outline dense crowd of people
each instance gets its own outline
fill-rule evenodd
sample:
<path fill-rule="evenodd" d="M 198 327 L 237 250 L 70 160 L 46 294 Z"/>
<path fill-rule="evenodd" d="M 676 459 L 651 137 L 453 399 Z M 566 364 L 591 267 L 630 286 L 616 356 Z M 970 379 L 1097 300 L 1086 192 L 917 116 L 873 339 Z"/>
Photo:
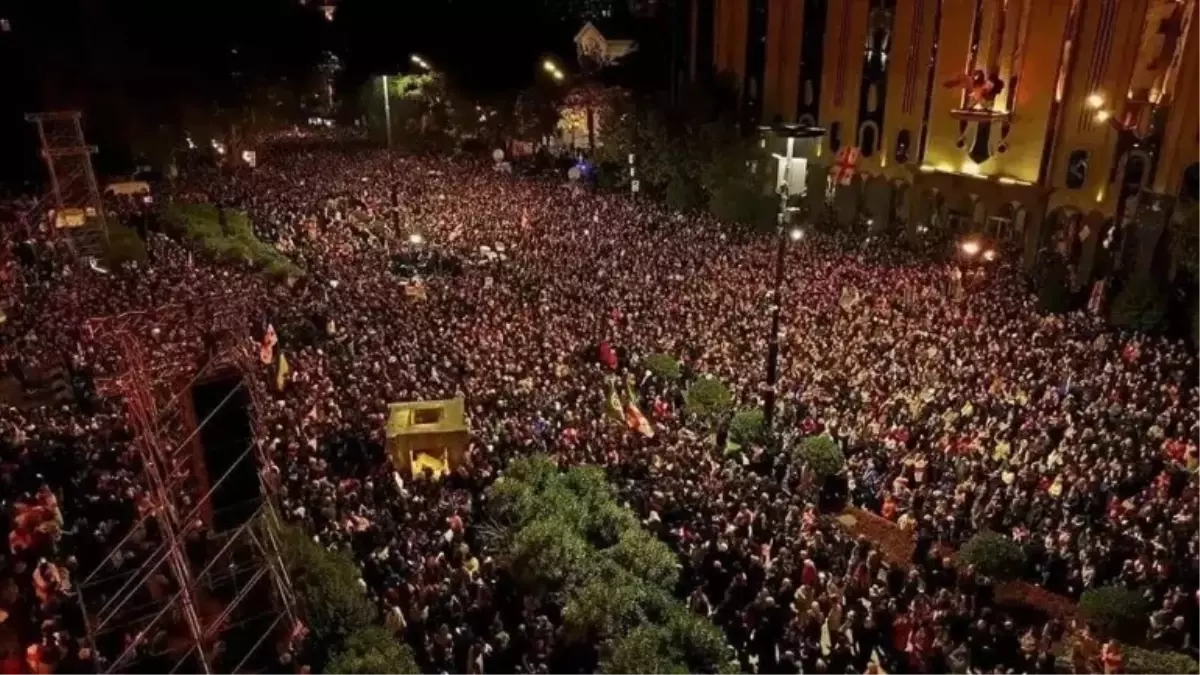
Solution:
<path fill-rule="evenodd" d="M 238 264 L 202 260 L 151 227 L 148 263 L 103 271 L 68 264 L 69 253 L 41 233 L 14 244 L 6 287 L 14 299 L 0 328 L 0 369 L 23 382 L 50 367 L 64 366 L 82 382 L 118 367 L 82 330 L 86 318 L 187 301 L 213 290 L 237 288 L 258 306 L 257 329 L 273 328 L 291 369 L 290 382 L 258 411 L 280 485 L 280 511 L 324 545 L 354 552 L 367 592 L 428 672 L 571 672 L 580 657 L 554 625 L 562 609 L 514 593 L 480 531 L 487 488 L 513 456 L 546 451 L 565 464 L 603 465 L 625 501 L 680 555 L 681 598 L 723 628 L 743 672 L 1053 672 L 1063 623 L 1018 616 L 995 603 L 985 584 L 942 559 L 930 542 L 958 545 L 983 528 L 1009 535 L 1028 552 L 1027 579 L 1069 598 L 1101 585 L 1126 584 L 1153 601 L 1152 641 L 1166 648 L 1195 653 L 1198 634 L 1197 414 L 1196 353 L 1166 338 L 1114 333 L 1092 315 L 1041 316 L 1011 266 L 1001 261 L 960 274 L 956 263 L 926 261 L 900 250 L 811 235 L 787 249 L 780 392 L 782 428 L 795 435 L 829 434 L 845 450 L 851 500 L 913 531 L 919 545 L 911 567 L 901 567 L 816 512 L 814 497 L 788 459 L 753 448 L 732 461 L 684 424 L 680 387 L 645 377 L 642 358 L 659 351 L 680 358 L 687 379 L 709 373 L 724 380 L 744 407 L 761 404 L 774 241 L 740 236 L 703 216 L 675 214 L 648 200 L 595 194 L 552 180 L 514 178 L 468 162 L 397 156 L 377 150 L 292 146 L 261 150 L 257 169 L 191 171 L 157 199 L 198 199 L 246 210 L 260 237 L 277 245 L 305 270 L 304 278 L 282 285 Z M 120 402 L 86 391 L 73 402 L 0 408 L 0 456 L 10 548 L 0 562 L 0 650 L 4 672 L 70 672 L 94 669 L 71 583 L 120 542 L 147 507 Z M 456 397 L 466 399 L 472 438 L 465 463 L 443 481 L 397 481 L 382 448 L 387 402 Z M 605 377 L 632 374 L 653 413 L 654 437 L 631 432 L 604 416 Z M 422 296 L 405 294 L 395 260 L 429 251 L 462 264 L 425 268 Z M 135 566 L 151 544 L 141 535 L 118 558 Z M 163 325 L 147 342 L 197 341 Z M 596 357 L 602 342 L 618 357 L 613 369 Z"/>

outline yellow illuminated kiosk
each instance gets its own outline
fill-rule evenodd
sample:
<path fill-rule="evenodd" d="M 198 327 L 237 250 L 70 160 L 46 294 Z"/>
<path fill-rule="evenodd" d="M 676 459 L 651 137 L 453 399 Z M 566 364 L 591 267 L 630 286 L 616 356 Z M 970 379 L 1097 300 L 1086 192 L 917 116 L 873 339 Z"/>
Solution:
<path fill-rule="evenodd" d="M 432 401 L 413 401 L 389 404 L 389 413 L 386 427 L 387 451 L 397 469 L 411 477 L 420 477 L 428 467 L 437 478 L 462 465 L 468 442 L 468 432 L 462 398 Z"/>

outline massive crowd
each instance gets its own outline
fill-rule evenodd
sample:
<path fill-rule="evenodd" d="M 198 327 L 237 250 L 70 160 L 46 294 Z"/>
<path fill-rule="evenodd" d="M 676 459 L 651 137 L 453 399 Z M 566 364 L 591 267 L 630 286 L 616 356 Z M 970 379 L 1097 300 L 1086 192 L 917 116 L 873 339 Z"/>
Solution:
<path fill-rule="evenodd" d="M 253 323 L 274 328 L 293 372 L 288 387 L 260 410 L 281 484 L 281 511 L 325 545 L 353 551 L 369 594 L 429 672 L 567 672 L 578 657 L 554 627 L 559 608 L 513 596 L 479 532 L 486 488 L 514 455 L 546 451 L 564 462 L 603 465 L 627 502 L 678 552 L 683 568 L 681 598 L 724 628 L 741 670 L 760 673 L 865 672 L 876 662 L 890 672 L 1053 672 L 1061 622 L 1034 623 L 997 605 L 971 574 L 950 567 L 926 543 L 958 544 L 984 527 L 1010 535 L 1027 549 L 1027 579 L 1068 597 L 1107 583 L 1135 587 L 1153 601 L 1152 639 L 1163 647 L 1195 653 L 1198 632 L 1197 411 L 1196 356 L 1178 341 L 1111 332 L 1090 314 L 1041 317 L 1010 265 L 998 261 L 960 289 L 954 264 L 932 263 L 892 249 L 811 236 L 787 249 L 781 384 L 782 425 L 797 434 L 827 433 L 845 448 L 852 501 L 912 529 L 921 545 L 911 567 L 902 569 L 828 520 L 813 517 L 812 497 L 788 462 L 753 453 L 731 462 L 682 424 L 680 392 L 642 377 L 641 358 L 660 351 L 680 357 L 686 372 L 719 375 L 746 406 L 760 401 L 774 243 L 735 236 L 706 217 L 671 213 L 649 201 L 575 190 L 558 181 L 514 178 L 469 163 L 395 156 L 376 150 L 296 147 L 261 151 L 257 170 L 193 171 L 172 188 L 172 199 L 198 198 L 247 210 L 260 236 L 287 251 L 308 274 L 290 286 L 234 265 L 195 260 L 177 242 L 150 231 L 150 264 L 100 272 L 68 265 L 65 252 L 38 234 L 15 244 L 7 287 L 15 299 L 0 330 L 0 368 L 20 379 L 62 365 L 82 382 L 113 365 L 81 331 L 85 318 L 185 300 L 215 288 L 238 288 L 262 311 Z M 71 582 L 126 532 L 139 513 L 139 481 L 119 403 L 85 392 L 76 401 L 0 408 L 0 455 L 9 548 L 0 559 L 0 650 L 4 672 L 73 672 L 93 668 Z M 382 449 L 386 402 L 465 396 L 472 434 L 466 465 L 442 482 L 395 481 Z M 596 358 L 599 343 L 612 345 L 621 371 L 643 381 L 643 399 L 656 402 L 652 439 L 607 422 L 603 412 L 604 378 L 612 372 Z M 426 275 L 423 302 L 401 293 L 394 257 L 430 247 L 465 264 Z M 134 565 L 142 551 L 122 553 Z"/>

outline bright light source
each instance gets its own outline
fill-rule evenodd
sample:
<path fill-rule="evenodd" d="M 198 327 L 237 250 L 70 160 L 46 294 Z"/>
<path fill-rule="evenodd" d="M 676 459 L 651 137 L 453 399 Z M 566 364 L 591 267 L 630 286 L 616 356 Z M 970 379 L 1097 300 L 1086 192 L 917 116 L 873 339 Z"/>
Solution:
<path fill-rule="evenodd" d="M 948 173 L 953 173 L 953 167 L 947 162 L 941 162 L 936 167 L 937 171 Z"/>
<path fill-rule="evenodd" d="M 983 259 L 990 262 L 994 261 L 997 255 L 994 250 L 989 249 L 983 253 Z"/>
<path fill-rule="evenodd" d="M 979 253 L 981 249 L 981 247 L 979 243 L 975 241 L 965 241 L 960 244 L 960 250 L 968 256 L 973 256 Z"/>
<path fill-rule="evenodd" d="M 543 68 L 547 73 L 552 73 L 558 70 L 557 66 L 553 62 L 548 59 L 543 61 Z"/>
<path fill-rule="evenodd" d="M 1095 120 L 1100 123 L 1107 122 L 1111 117 L 1111 112 L 1107 110 L 1098 110 L 1095 115 Z"/>
<path fill-rule="evenodd" d="M 415 245 L 419 245 L 424 243 L 425 239 L 421 234 L 417 233 L 409 234 L 408 240 L 411 244 Z"/>
<path fill-rule="evenodd" d="M 1104 103 L 1104 97 L 1099 93 L 1092 93 L 1087 98 L 1085 102 L 1088 107 L 1094 110 L 1102 107 Z"/>
<path fill-rule="evenodd" d="M 979 165 L 969 160 L 963 162 L 961 169 L 962 173 L 975 176 L 980 174 L 980 169 Z"/>
<path fill-rule="evenodd" d="M 562 71 L 556 70 L 552 74 L 553 78 L 557 81 L 561 81 L 564 79 L 564 75 Z"/>
<path fill-rule="evenodd" d="M 794 228 L 790 230 L 789 235 L 792 241 L 798 241 L 802 239 L 804 235 L 803 229 L 798 228 Z"/>
<path fill-rule="evenodd" d="M 873 226 L 874 222 L 873 218 L 868 218 L 866 221 L 866 225 L 869 226 Z"/>
<path fill-rule="evenodd" d="M 1018 182 L 1017 180 L 1007 176 L 1003 176 L 996 179 L 1000 184 L 1009 185 L 1017 184 Z"/>

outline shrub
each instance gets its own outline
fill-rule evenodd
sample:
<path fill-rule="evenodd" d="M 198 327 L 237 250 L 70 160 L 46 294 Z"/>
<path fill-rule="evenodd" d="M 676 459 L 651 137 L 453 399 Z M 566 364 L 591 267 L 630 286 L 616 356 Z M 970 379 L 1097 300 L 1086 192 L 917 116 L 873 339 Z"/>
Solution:
<path fill-rule="evenodd" d="M 1187 655 L 1176 652 L 1163 650 L 1152 650 L 1122 645 L 1124 669 L 1126 673 L 1135 674 L 1176 673 L 1200 673 L 1200 663 Z"/>
<path fill-rule="evenodd" d="M 1167 324 L 1167 292 L 1159 286 L 1148 281 L 1133 281 L 1114 298 L 1110 313 L 1110 320 L 1116 326 L 1146 333 L 1162 332 Z"/>
<path fill-rule="evenodd" d="M 644 367 L 654 376 L 661 380 L 669 382 L 678 380 L 681 376 L 681 368 L 679 362 L 673 357 L 667 354 L 661 353 L 648 355 L 643 361 Z"/>
<path fill-rule="evenodd" d="M 135 230 L 119 223 L 114 220 L 107 223 L 107 248 L 104 255 L 104 262 L 111 267 L 115 267 L 127 262 L 144 262 L 147 258 L 147 251 L 144 243 Z"/>
<path fill-rule="evenodd" d="M 732 405 L 732 395 L 724 383 L 712 376 L 704 376 L 693 383 L 688 389 L 685 395 L 685 409 L 688 414 L 708 424 L 713 424 L 727 414 Z"/>
<path fill-rule="evenodd" d="M 766 430 L 763 409 L 754 408 L 740 411 L 734 415 L 730 423 L 728 439 L 741 446 L 745 446 L 755 443 L 762 443 L 766 438 Z"/>
<path fill-rule="evenodd" d="M 414 674 L 421 672 L 408 646 L 384 629 L 379 627 L 370 627 L 353 632 L 347 639 L 345 648 L 337 653 L 322 672 L 332 674 L 363 675 L 378 673 Z"/>
<path fill-rule="evenodd" d="M 797 448 L 797 454 L 800 460 L 814 471 L 818 476 L 827 477 L 836 475 L 842 471 L 845 463 L 844 455 L 833 439 L 823 435 L 806 437 Z"/>
<path fill-rule="evenodd" d="M 1109 586 L 1088 590 L 1082 594 L 1079 604 L 1079 611 L 1083 618 L 1105 636 L 1127 641 L 1139 641 L 1144 638 L 1148 620 L 1149 606 L 1145 599 L 1140 593 L 1118 586 Z"/>
<path fill-rule="evenodd" d="M 287 561 L 290 578 L 296 593 L 298 603 L 310 629 L 314 659 L 321 665 L 332 654 L 343 649 L 352 634 L 372 626 L 378 614 L 359 583 L 359 571 L 353 560 L 341 553 L 328 551 L 310 538 L 300 528 L 288 527 L 280 534 L 283 559 Z"/>
<path fill-rule="evenodd" d="M 983 531 L 976 534 L 962 546 L 958 553 L 958 559 L 964 563 L 973 566 L 977 573 L 996 580 L 1009 580 L 1019 577 L 1023 571 L 1025 563 L 1025 555 L 1023 549 L 1009 538 L 991 531 Z"/>

